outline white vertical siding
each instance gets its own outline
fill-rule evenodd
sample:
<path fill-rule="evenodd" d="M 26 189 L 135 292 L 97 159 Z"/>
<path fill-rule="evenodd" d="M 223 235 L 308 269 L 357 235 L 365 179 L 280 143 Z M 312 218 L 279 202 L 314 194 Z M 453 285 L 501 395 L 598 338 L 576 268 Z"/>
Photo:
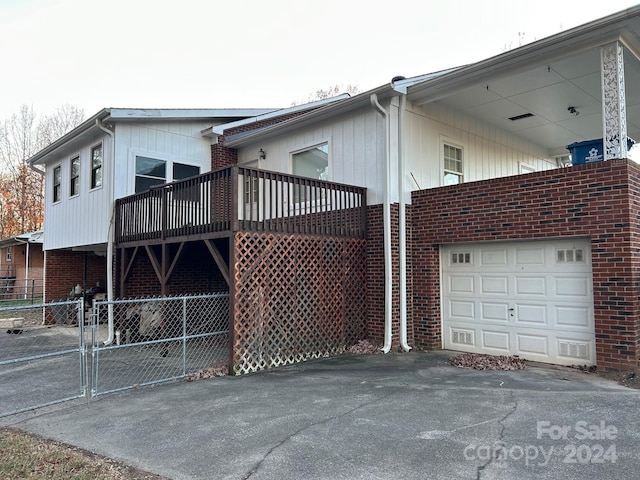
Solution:
<path fill-rule="evenodd" d="M 463 170 L 465 182 L 519 174 L 521 162 L 539 171 L 556 167 L 545 148 L 523 139 L 506 131 L 435 103 L 424 108 L 409 106 L 406 113 L 407 123 L 407 154 L 406 163 L 409 175 L 413 174 L 422 189 L 442 186 L 443 168 L 441 145 L 443 140 L 448 140 L 455 144 L 463 147 Z M 411 190 L 416 190 L 415 183 Z"/>
<path fill-rule="evenodd" d="M 463 148 L 464 182 L 519 174 L 521 162 L 539 171 L 556 167 L 545 148 L 491 125 L 437 103 L 426 107 L 415 107 L 408 103 L 405 119 L 405 175 L 403 180 L 406 191 L 437 187 L 442 185 L 443 173 L 442 140 L 446 139 Z M 260 147 L 267 151 L 267 159 L 260 162 L 260 168 L 290 173 L 290 152 L 324 141 L 330 141 L 330 177 L 332 181 L 367 187 L 368 204 L 382 203 L 384 164 L 385 138 L 383 118 L 371 107 L 349 115 L 325 122 L 239 149 L 238 156 L 240 163 L 255 161 Z M 397 140 L 393 134 L 398 121 L 398 107 L 396 101 L 383 105 L 389 109 L 392 124 L 391 153 L 391 169 L 392 201 L 398 201 L 397 184 Z"/>
<path fill-rule="evenodd" d="M 201 174 L 211 169 L 211 151 L 210 140 L 202 136 L 200 132 L 207 127 L 212 125 L 210 121 L 167 121 L 165 122 L 149 122 L 119 123 L 116 128 L 116 161 L 117 165 L 115 199 L 134 193 L 135 189 L 135 156 L 140 155 L 170 161 L 174 161 L 200 167 Z"/>
<path fill-rule="evenodd" d="M 78 149 L 54 162 L 47 165 L 45 183 L 45 217 L 44 221 L 45 241 L 44 246 L 46 250 L 104 243 L 107 238 L 108 224 L 110 216 L 109 203 L 112 181 L 112 164 L 107 160 L 111 158 L 111 141 L 109 136 L 105 134 L 92 142 L 83 144 Z M 91 151 L 93 147 L 102 143 L 103 153 L 103 169 L 102 186 L 91 190 Z M 79 154 L 80 160 L 79 194 L 70 198 L 70 160 Z M 61 191 L 61 201 L 52 203 L 53 169 L 60 164 L 62 176 Z"/>
<path fill-rule="evenodd" d="M 72 153 L 48 164 L 46 169 L 45 232 L 45 250 L 106 243 L 114 199 L 134 193 L 135 185 L 135 171 L 134 158 L 135 154 L 199 166 L 201 172 L 209 171 L 211 166 L 210 140 L 201 136 L 200 131 L 211 125 L 211 121 L 154 122 L 118 123 L 115 128 L 115 166 L 112 161 L 111 138 L 106 134 L 94 141 L 83 145 Z M 103 186 L 96 189 L 90 190 L 91 160 L 91 148 L 102 141 L 103 146 Z M 80 194 L 69 198 L 70 184 L 70 159 L 80 154 Z M 52 204 L 53 168 L 59 164 L 62 168 L 61 202 Z"/>
<path fill-rule="evenodd" d="M 291 172 L 290 153 L 323 142 L 329 142 L 329 177 L 330 181 L 371 188 L 367 195 L 369 204 L 382 203 L 382 163 L 381 149 L 384 145 L 384 134 L 382 118 L 371 108 L 328 122 L 323 123 L 259 143 L 238 148 L 238 162 L 242 164 L 254 161 L 258 158 L 258 149 L 263 148 L 267 155 L 266 160 L 260 162 L 260 169 L 287 173 Z"/>

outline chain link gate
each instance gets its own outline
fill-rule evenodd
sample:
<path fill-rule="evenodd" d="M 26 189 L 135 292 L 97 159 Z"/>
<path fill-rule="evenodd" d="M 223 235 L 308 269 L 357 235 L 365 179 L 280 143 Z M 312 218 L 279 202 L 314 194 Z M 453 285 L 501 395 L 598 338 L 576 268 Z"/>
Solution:
<path fill-rule="evenodd" d="M 91 307 L 85 305 L 83 299 L 54 302 L 46 304 L 0 308 L 0 417 L 45 407 L 66 401 L 181 379 L 211 367 L 219 368 L 228 362 L 229 295 L 222 294 L 109 301 L 94 301 Z M 114 327 L 113 335 L 109 336 L 109 321 L 111 317 Z"/>
<path fill-rule="evenodd" d="M 91 382 L 91 395 L 96 396 L 128 389 L 177 380 L 206 369 L 219 367 L 228 361 L 229 294 L 225 293 L 212 295 L 156 298 L 94 302 L 92 317 Z M 108 317 L 113 318 L 115 331 L 112 339 L 108 339 Z"/>
<path fill-rule="evenodd" d="M 84 397 L 88 394 L 87 381 L 86 329 L 83 321 L 85 314 L 83 300 L 65 300 L 46 304 L 20 305 L 0 308 L 0 386 L 0 417 L 45 407 L 70 400 Z"/>

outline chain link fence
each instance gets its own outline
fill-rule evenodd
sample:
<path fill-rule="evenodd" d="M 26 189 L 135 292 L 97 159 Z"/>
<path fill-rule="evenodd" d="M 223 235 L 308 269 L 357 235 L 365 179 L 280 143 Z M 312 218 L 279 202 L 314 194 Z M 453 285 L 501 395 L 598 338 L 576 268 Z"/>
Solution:
<path fill-rule="evenodd" d="M 107 301 L 96 301 L 90 306 L 81 299 L 43 304 L 0 308 L 0 417 L 35 409 L 78 398 L 93 396 L 164 382 L 178 380 L 211 368 L 226 368 L 228 354 L 229 296 L 225 294 Z M 109 334 L 110 317 L 115 330 Z"/>
<path fill-rule="evenodd" d="M 152 298 L 106 302 L 94 302 L 92 321 L 93 338 L 92 345 L 92 382 L 91 395 L 96 396 L 122 390 L 181 379 L 205 369 L 220 367 L 228 361 L 229 297 L 227 293 L 203 296 Z M 112 342 L 105 344 L 108 331 L 103 327 L 109 316 L 113 316 L 116 331 Z"/>
<path fill-rule="evenodd" d="M 86 358 L 84 322 L 77 321 L 85 316 L 82 301 L 75 300 L 25 306 L 5 307 L 0 309 L 0 399 L 0 417 L 54 404 L 86 396 L 87 363 Z"/>

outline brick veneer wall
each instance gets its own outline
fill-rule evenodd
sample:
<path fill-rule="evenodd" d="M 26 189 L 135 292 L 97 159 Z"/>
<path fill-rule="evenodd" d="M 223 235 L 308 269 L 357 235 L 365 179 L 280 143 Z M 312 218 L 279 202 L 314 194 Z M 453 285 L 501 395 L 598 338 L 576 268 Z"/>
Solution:
<path fill-rule="evenodd" d="M 384 321 L 385 299 L 384 239 L 383 234 L 383 205 L 374 205 L 367 208 L 367 233 L 366 256 L 367 280 L 367 334 L 372 340 L 382 343 L 384 339 L 385 319 Z M 399 211 L 398 204 L 391 204 L 391 244 L 392 266 L 392 348 L 397 348 L 399 344 L 399 321 L 400 317 L 399 298 Z M 412 292 L 411 263 L 410 212 L 408 208 L 406 212 L 407 230 L 407 337 L 410 347 L 414 342 L 414 337 L 412 317 Z"/>
<path fill-rule="evenodd" d="M 229 288 L 221 273 L 203 242 L 186 242 L 184 249 L 167 285 L 167 295 L 206 294 L 204 293 L 228 292 Z M 125 287 L 124 296 L 129 298 L 155 296 L 161 295 L 161 286 L 147 254 L 143 250 L 136 257 L 130 271 Z M 228 249 L 224 246 L 219 246 L 223 256 Z"/>
<path fill-rule="evenodd" d="M 601 368 L 629 369 L 638 365 L 640 332 L 639 268 L 640 264 L 640 168 L 635 163 L 625 160 L 610 161 L 414 192 L 412 196 L 413 300 L 414 325 L 416 341 L 429 347 L 440 348 L 442 339 L 441 327 L 439 245 L 445 243 L 553 238 L 575 236 L 591 238 L 597 365 Z"/>
<path fill-rule="evenodd" d="M 51 250 L 46 252 L 45 263 L 45 301 L 48 302 L 62 298 L 67 298 L 72 288 L 77 284 L 83 286 L 83 280 L 85 277 L 85 261 L 86 263 L 86 288 L 91 288 L 99 279 L 105 286 L 106 274 L 106 261 L 105 257 L 98 256 L 90 252 L 76 252 L 64 250 Z"/>

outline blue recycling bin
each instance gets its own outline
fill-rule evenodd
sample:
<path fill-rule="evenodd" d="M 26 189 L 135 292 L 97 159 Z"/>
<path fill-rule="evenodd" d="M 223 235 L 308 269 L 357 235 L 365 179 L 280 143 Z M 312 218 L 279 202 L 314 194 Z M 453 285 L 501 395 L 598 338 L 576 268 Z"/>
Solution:
<path fill-rule="evenodd" d="M 578 142 L 566 146 L 566 148 L 570 151 L 573 165 L 581 165 L 600 161 L 604 160 L 604 156 L 603 139 L 595 139 L 586 141 Z M 628 151 L 636 143 L 631 138 L 627 138 L 627 145 Z"/>

